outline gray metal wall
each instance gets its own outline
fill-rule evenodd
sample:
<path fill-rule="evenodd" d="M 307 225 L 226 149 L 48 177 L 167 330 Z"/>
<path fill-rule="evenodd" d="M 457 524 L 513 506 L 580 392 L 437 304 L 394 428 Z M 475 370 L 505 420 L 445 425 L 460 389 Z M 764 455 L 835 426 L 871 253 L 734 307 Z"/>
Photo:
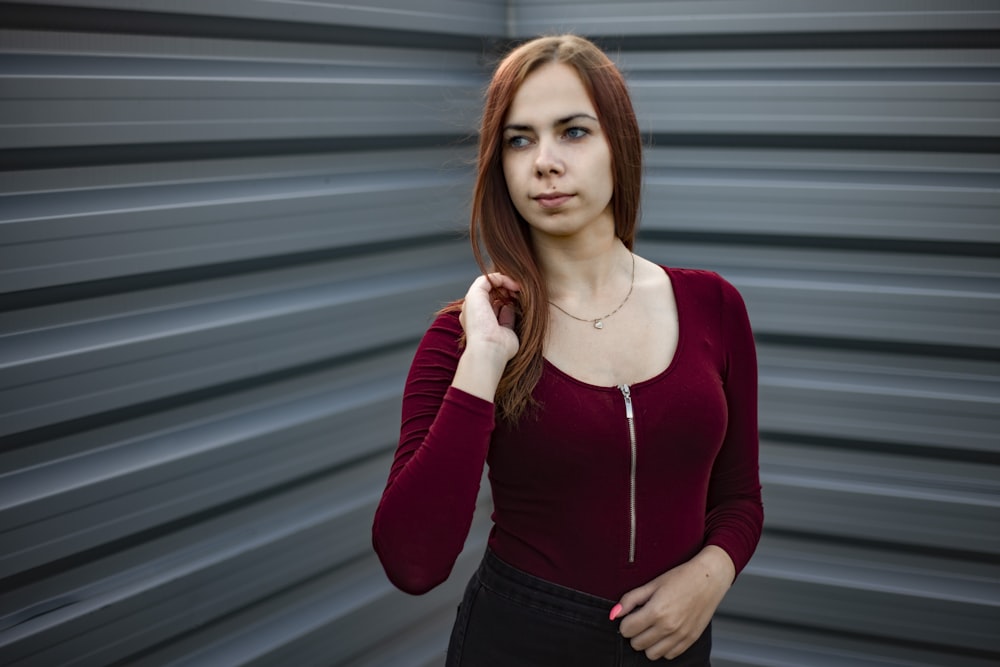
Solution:
<path fill-rule="evenodd" d="M 1000 144 L 1000 4 L 995 2 L 791 1 L 603 3 L 525 0 L 513 2 L 516 35 L 568 29 L 602 37 L 627 72 L 642 124 L 651 141 L 640 252 L 666 263 L 716 268 L 738 286 L 748 302 L 759 345 L 765 534 L 757 554 L 728 597 L 716 621 L 714 664 L 719 666 L 992 665 L 1000 663 Z"/>
<path fill-rule="evenodd" d="M 468 157 L 483 80 L 484 37 L 504 32 L 504 8 L 500 2 L 359 2 L 347 4 L 149 0 L 0 4 L 0 87 L 0 307 L 0 664 L 9 665 L 344 665 L 434 664 L 471 556 L 452 583 L 422 599 L 392 590 L 370 548 L 370 522 L 398 435 L 399 394 L 413 347 L 437 307 L 462 293 L 476 272 L 461 235 L 469 189 Z"/>
<path fill-rule="evenodd" d="M 473 271 L 460 235 L 468 196 L 469 143 L 493 39 L 569 29 L 599 38 L 626 69 L 650 143 L 641 253 L 669 264 L 717 268 L 745 293 L 760 344 L 766 531 L 760 550 L 726 601 L 716 623 L 716 665 L 988 665 L 1000 661 L 1000 95 L 996 49 L 1000 14 L 995 2 L 643 2 L 397 1 L 314 3 L 136 0 L 0 3 L 0 630 L 0 664 L 439 665 L 456 598 L 482 547 L 488 518 L 482 513 L 454 577 L 430 595 L 416 599 L 391 590 L 369 548 L 369 524 L 395 442 L 400 387 L 416 340 L 439 303 L 461 294 Z"/>

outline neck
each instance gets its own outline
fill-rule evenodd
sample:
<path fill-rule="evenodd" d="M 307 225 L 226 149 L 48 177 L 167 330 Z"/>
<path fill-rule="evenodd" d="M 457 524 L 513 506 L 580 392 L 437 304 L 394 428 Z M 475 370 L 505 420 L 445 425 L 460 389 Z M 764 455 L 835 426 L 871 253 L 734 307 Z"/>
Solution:
<path fill-rule="evenodd" d="M 546 244 L 536 244 L 536 254 L 546 282 L 550 300 L 580 302 L 606 297 L 609 290 L 619 292 L 622 284 L 631 280 L 632 263 L 631 254 L 620 239 L 612 235 L 598 242 L 562 245 Z"/>

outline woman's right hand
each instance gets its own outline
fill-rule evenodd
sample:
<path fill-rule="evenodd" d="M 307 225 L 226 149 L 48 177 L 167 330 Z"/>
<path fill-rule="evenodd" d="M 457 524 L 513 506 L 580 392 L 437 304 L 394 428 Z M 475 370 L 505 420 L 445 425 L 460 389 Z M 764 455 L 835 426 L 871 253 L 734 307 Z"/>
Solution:
<path fill-rule="evenodd" d="M 453 379 L 452 386 L 489 401 L 494 400 L 496 390 L 507 363 L 518 352 L 519 341 L 513 328 L 516 320 L 515 298 L 521 288 L 513 279 L 498 273 L 493 273 L 476 279 L 470 287 L 463 303 L 459 319 L 465 334 L 465 346 Z"/>
<path fill-rule="evenodd" d="M 487 276 L 480 276 L 471 285 L 464 299 L 460 316 L 460 322 L 466 335 L 466 347 L 485 352 L 488 350 L 496 353 L 504 365 L 515 355 L 520 345 L 514 329 L 516 317 L 516 307 L 515 300 L 520 287 L 516 281 L 500 273 L 492 273 Z"/>

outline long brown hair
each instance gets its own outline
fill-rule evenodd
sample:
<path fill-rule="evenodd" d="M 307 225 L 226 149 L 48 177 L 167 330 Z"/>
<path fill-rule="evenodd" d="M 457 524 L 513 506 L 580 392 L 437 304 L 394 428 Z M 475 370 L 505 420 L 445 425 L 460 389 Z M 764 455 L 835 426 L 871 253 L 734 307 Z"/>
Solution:
<path fill-rule="evenodd" d="M 611 202 L 616 234 L 631 251 L 633 246 L 639 210 L 642 173 L 642 143 L 637 121 L 623 76 L 606 54 L 589 40 L 573 35 L 562 35 L 536 38 L 512 50 L 498 65 L 487 90 L 479 135 L 478 168 L 472 203 L 470 234 L 474 255 L 483 272 L 498 271 L 521 283 L 516 329 L 520 344 L 518 352 L 508 363 L 497 390 L 495 401 L 499 417 L 511 422 L 516 421 L 532 403 L 531 394 L 542 373 L 544 343 L 548 317 L 547 289 L 534 255 L 528 225 L 515 209 L 506 184 L 502 163 L 502 138 L 504 122 L 515 95 L 526 77 L 545 63 L 565 63 L 576 70 L 590 97 L 610 148 L 614 184 Z"/>

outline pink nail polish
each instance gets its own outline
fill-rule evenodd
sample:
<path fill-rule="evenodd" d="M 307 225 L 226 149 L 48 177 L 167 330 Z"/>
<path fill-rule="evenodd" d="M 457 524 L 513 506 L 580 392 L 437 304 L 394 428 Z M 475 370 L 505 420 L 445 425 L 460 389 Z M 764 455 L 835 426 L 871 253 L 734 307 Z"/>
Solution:
<path fill-rule="evenodd" d="M 623 606 L 619 603 L 614 606 L 610 611 L 609 620 L 614 620 L 622 610 Z"/>

